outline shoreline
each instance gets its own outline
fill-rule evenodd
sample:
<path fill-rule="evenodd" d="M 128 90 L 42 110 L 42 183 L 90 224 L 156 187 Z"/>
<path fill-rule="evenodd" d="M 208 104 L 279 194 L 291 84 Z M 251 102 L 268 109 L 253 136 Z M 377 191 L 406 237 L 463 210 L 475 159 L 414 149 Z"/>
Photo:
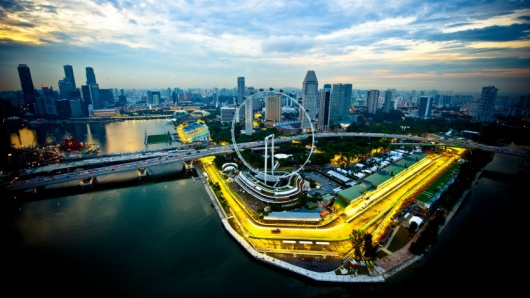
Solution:
<path fill-rule="evenodd" d="M 197 174 L 200 178 L 212 202 L 213 206 L 217 212 L 225 229 L 249 254 L 257 260 L 303 276 L 311 279 L 315 281 L 326 282 L 349 283 L 384 283 L 386 279 L 393 276 L 414 263 L 420 261 L 424 255 L 415 255 L 410 252 L 409 248 L 413 241 L 419 237 L 422 230 L 428 225 L 424 225 L 404 247 L 380 259 L 374 261 L 374 270 L 369 270 L 369 274 L 361 274 L 353 273 L 337 274 L 335 270 L 340 270 L 346 263 L 354 261 L 349 258 L 336 268 L 330 271 L 320 272 L 308 269 L 258 251 L 255 248 L 233 229 L 229 222 L 229 218 L 222 208 L 218 200 L 207 181 L 204 180 L 204 176 L 199 167 L 195 167 Z M 448 213 L 444 224 L 439 228 L 438 233 L 441 233 L 453 216 L 458 210 L 471 189 L 467 189 Z M 478 180 L 482 171 L 481 169 L 475 176 L 473 183 Z"/>

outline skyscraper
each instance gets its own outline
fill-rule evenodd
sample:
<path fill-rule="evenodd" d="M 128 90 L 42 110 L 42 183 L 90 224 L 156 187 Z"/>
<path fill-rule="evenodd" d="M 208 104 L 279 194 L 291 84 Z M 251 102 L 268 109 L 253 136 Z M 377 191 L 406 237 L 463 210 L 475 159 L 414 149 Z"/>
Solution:
<path fill-rule="evenodd" d="M 70 65 L 64 65 L 63 68 L 64 68 L 65 78 L 69 79 L 72 84 L 73 88 L 73 89 L 77 89 L 75 81 L 75 79 L 73 71 L 73 67 Z M 94 76 L 94 80 L 95 82 L 95 78 Z"/>
<path fill-rule="evenodd" d="M 498 89 L 493 86 L 484 86 L 482 89 L 481 96 L 478 102 L 477 112 L 476 115 L 476 120 L 479 122 L 493 122 L 496 120 L 495 113 L 496 113 L 495 108 L 495 103 L 497 99 Z"/>
<path fill-rule="evenodd" d="M 300 111 L 300 115 L 301 127 L 303 131 L 310 129 L 312 125 L 315 121 L 318 110 L 317 111 L 318 89 L 318 81 L 316 75 L 314 71 L 310 70 L 307 73 L 304 79 L 302 89 L 302 106 L 305 110 L 306 114 L 304 111 Z M 307 119 L 306 112 L 308 114 L 310 119 Z"/>
<path fill-rule="evenodd" d="M 430 117 L 433 103 L 433 97 L 431 96 L 421 96 L 419 100 L 418 117 L 422 119 L 426 119 Z"/>
<path fill-rule="evenodd" d="M 319 130 L 328 130 L 330 123 L 330 115 L 331 93 L 331 84 L 324 84 L 324 88 L 319 92 L 319 105 L 318 120 L 317 125 Z"/>
<path fill-rule="evenodd" d="M 246 92 L 245 87 L 245 78 L 243 77 L 238 77 L 237 80 L 237 105 L 241 105 L 245 99 Z"/>
<path fill-rule="evenodd" d="M 390 90 L 386 90 L 385 93 L 384 109 L 384 113 L 389 113 L 392 105 L 392 91 Z"/>
<path fill-rule="evenodd" d="M 266 96 L 265 99 L 265 119 L 269 121 L 275 122 L 279 122 L 281 119 L 281 95 L 277 95 L 275 96 Z"/>
<path fill-rule="evenodd" d="M 99 93 L 99 85 L 97 84 L 94 69 L 91 67 L 86 67 L 86 74 L 88 90 L 89 91 L 87 95 L 89 95 L 91 105 L 92 105 L 90 110 L 96 109 L 100 109 L 104 108 L 100 100 Z M 84 97 L 84 98 L 85 103 L 88 99 Z M 86 93 L 83 93 L 83 96 L 85 96 Z M 86 102 L 85 105 L 87 105 Z"/>
<path fill-rule="evenodd" d="M 376 114 L 378 105 L 379 95 L 379 90 L 371 89 L 369 91 L 368 89 L 367 102 L 367 112 L 370 114 Z"/>
<path fill-rule="evenodd" d="M 97 84 L 94 69 L 91 67 L 86 67 L 86 76 L 87 80 L 86 82 L 87 86 L 93 85 Z"/>
<path fill-rule="evenodd" d="M 253 105 L 253 101 L 251 97 L 250 99 L 245 101 L 244 105 L 245 111 L 245 133 L 248 135 L 252 135 L 253 131 L 253 124 L 254 116 Z"/>
<path fill-rule="evenodd" d="M 75 89 L 70 79 L 69 78 L 65 78 L 61 80 L 59 80 L 58 85 L 61 97 L 61 99 L 72 99 L 73 93 L 73 92 Z"/>
<path fill-rule="evenodd" d="M 56 103 L 57 99 L 56 97 L 56 93 L 54 92 L 52 87 L 48 88 L 47 86 L 42 86 L 40 91 L 40 95 L 37 101 L 37 105 L 41 107 L 40 110 L 42 110 L 41 114 L 46 115 L 50 115 L 57 116 L 57 107 Z"/>
<path fill-rule="evenodd" d="M 19 76 L 25 104 L 29 107 L 31 113 L 35 114 L 36 110 L 35 104 L 36 96 L 36 92 L 33 83 L 31 75 L 30 68 L 25 64 L 19 64 L 17 69 L 18 69 Z"/>
<path fill-rule="evenodd" d="M 73 97 L 73 91 L 77 89 L 74 76 L 73 69 L 71 65 L 63 65 L 65 76 L 62 80 L 59 80 L 58 84 L 61 97 L 61 99 L 72 99 Z"/>
<path fill-rule="evenodd" d="M 331 97 L 330 110 L 330 122 L 336 122 L 336 123 L 344 121 L 349 122 L 350 118 L 351 99 L 352 91 L 352 84 L 347 84 L 337 83 L 332 85 Z"/>

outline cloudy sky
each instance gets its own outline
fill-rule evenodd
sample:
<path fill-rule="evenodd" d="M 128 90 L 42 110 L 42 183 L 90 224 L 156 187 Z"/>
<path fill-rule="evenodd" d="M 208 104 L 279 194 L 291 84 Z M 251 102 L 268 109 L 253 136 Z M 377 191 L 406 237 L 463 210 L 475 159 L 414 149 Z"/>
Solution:
<path fill-rule="evenodd" d="M 176 0 L 169 1 L 155 0 L 0 0 L 0 91 L 21 90 L 17 69 L 18 64 L 29 65 L 35 87 L 48 86 L 58 89 L 58 81 L 64 77 L 63 65 L 72 64 L 78 86 L 86 84 L 85 66 L 94 67 L 99 88 L 236 88 L 238 75 L 246 77 L 246 85 L 258 88 L 301 88 L 307 70 L 315 70 L 320 87 L 327 83 L 351 83 L 354 89 L 443 90 L 479 92 L 483 86 L 495 85 L 501 94 L 530 94 L 530 0 L 443 0 L 437 1 L 415 0 L 336 0 L 322 1 L 300 0 L 248 0 L 244 1 Z"/>

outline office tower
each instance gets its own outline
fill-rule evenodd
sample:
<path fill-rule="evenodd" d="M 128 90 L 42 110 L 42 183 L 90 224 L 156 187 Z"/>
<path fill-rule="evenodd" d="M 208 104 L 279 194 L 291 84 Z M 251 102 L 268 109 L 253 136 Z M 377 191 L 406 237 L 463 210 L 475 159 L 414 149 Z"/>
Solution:
<path fill-rule="evenodd" d="M 278 122 L 281 120 L 282 105 L 281 102 L 281 95 L 278 95 L 274 96 L 266 96 L 265 99 L 265 118 L 267 121 Z"/>
<path fill-rule="evenodd" d="M 300 111 L 300 115 L 301 127 L 303 131 L 309 130 L 313 125 L 311 125 L 315 122 L 318 109 L 317 111 L 318 81 L 316 75 L 314 71 L 310 70 L 307 73 L 304 79 L 302 89 L 302 106 L 305 111 Z M 306 112 L 309 116 L 309 120 L 306 115 Z"/>
<path fill-rule="evenodd" d="M 40 93 L 40 95 L 37 100 L 37 104 L 40 108 L 38 109 L 42 111 L 41 115 L 50 115 L 57 116 L 57 108 L 56 103 L 57 97 L 55 92 L 54 92 L 52 87 L 48 88 L 47 86 L 42 86 Z"/>
<path fill-rule="evenodd" d="M 319 92 L 319 108 L 317 125 L 318 129 L 323 130 L 328 130 L 330 125 L 330 116 L 331 94 L 331 84 L 324 84 L 324 88 Z"/>
<path fill-rule="evenodd" d="M 31 75 L 30 68 L 25 64 L 19 64 L 17 69 L 18 69 L 19 76 L 23 95 L 24 103 L 28 106 L 31 113 L 36 114 L 35 100 L 37 95 L 33 83 Z"/>
<path fill-rule="evenodd" d="M 368 89 L 367 102 L 367 112 L 370 114 L 376 114 L 377 110 L 378 101 L 379 97 L 379 90 L 371 89 L 369 91 Z"/>
<path fill-rule="evenodd" d="M 252 97 L 250 100 L 246 100 L 244 104 L 245 116 L 245 133 L 248 135 L 252 135 L 253 129 L 254 112 L 253 109 L 253 102 Z"/>
<path fill-rule="evenodd" d="M 91 94 L 89 86 L 85 85 L 82 85 L 81 88 L 82 108 L 84 115 L 84 116 L 88 116 L 93 109 L 93 105 L 90 93 Z"/>
<path fill-rule="evenodd" d="M 390 90 L 386 90 L 385 93 L 384 109 L 384 113 L 389 113 L 392 106 L 392 91 Z"/>
<path fill-rule="evenodd" d="M 91 101 L 92 101 L 93 109 L 103 109 L 103 103 L 101 102 L 100 95 L 99 85 L 97 84 L 92 84 L 94 85 L 89 85 L 89 89 Z"/>
<path fill-rule="evenodd" d="M 73 89 L 77 89 L 75 81 L 75 79 L 73 71 L 73 67 L 70 65 L 64 65 L 63 68 L 64 68 L 65 78 L 70 80 L 71 84 L 72 82 Z M 95 77 L 94 80 L 95 82 Z"/>
<path fill-rule="evenodd" d="M 99 96 L 102 107 L 103 108 L 109 108 L 114 105 L 114 96 L 112 90 L 113 89 L 99 89 Z"/>
<path fill-rule="evenodd" d="M 332 85 L 330 105 L 330 122 L 336 122 L 334 123 L 344 122 L 348 122 L 351 120 L 350 117 L 351 99 L 352 91 L 352 84 L 347 84 L 337 83 Z"/>
<path fill-rule="evenodd" d="M 420 96 L 419 100 L 418 117 L 422 119 L 427 119 L 430 117 L 433 103 L 433 97 L 431 96 Z"/>
<path fill-rule="evenodd" d="M 81 118 L 85 116 L 85 113 L 84 113 L 82 104 L 81 99 L 77 98 L 73 98 L 75 99 L 70 100 L 70 105 L 71 117 L 74 118 Z"/>
<path fill-rule="evenodd" d="M 74 85 L 69 78 L 65 78 L 63 79 L 58 81 L 58 85 L 61 99 L 72 99 L 74 90 L 75 90 Z"/>
<path fill-rule="evenodd" d="M 477 122 L 493 122 L 496 120 L 495 113 L 496 113 L 495 108 L 495 103 L 497 99 L 498 89 L 493 86 L 486 86 L 482 88 L 481 96 L 478 102 L 477 112 L 476 117 Z"/>
<path fill-rule="evenodd" d="M 127 103 L 127 99 L 124 92 L 124 89 L 120 89 L 120 93 L 118 97 L 118 104 L 121 106 L 125 106 Z M 175 93 L 172 94 L 175 95 Z"/>
<path fill-rule="evenodd" d="M 87 79 L 86 83 L 88 86 L 97 84 L 94 69 L 91 67 L 86 67 L 86 77 Z"/>
<path fill-rule="evenodd" d="M 245 85 L 245 78 L 243 77 L 238 77 L 237 80 L 237 100 L 236 105 L 241 105 L 245 99 L 246 92 Z"/>
<path fill-rule="evenodd" d="M 160 91 L 148 91 L 147 93 L 148 97 L 148 101 L 147 103 L 152 105 L 155 106 L 159 105 L 161 102 L 161 95 Z"/>
<path fill-rule="evenodd" d="M 70 100 L 66 99 L 60 99 L 56 101 L 57 114 L 59 118 L 66 119 L 70 118 L 71 116 L 70 104 Z"/>
<path fill-rule="evenodd" d="M 214 104 L 215 107 L 218 108 L 219 108 L 220 104 L 219 99 L 219 95 L 217 91 L 217 90 L 213 93 L 212 98 L 212 100 Z"/>
<path fill-rule="evenodd" d="M 234 115 L 236 111 L 236 108 L 234 107 L 221 107 L 220 112 L 220 118 L 222 123 L 232 122 L 234 118 Z"/>
<path fill-rule="evenodd" d="M 99 91 L 99 86 L 96 81 L 94 70 L 92 67 L 86 67 L 86 75 L 87 81 L 86 89 L 82 91 L 83 95 L 84 105 L 85 107 L 89 107 L 89 115 L 91 115 L 90 110 L 98 109 L 102 109 L 103 105 L 100 100 Z M 81 86 L 84 87 L 86 86 Z"/>

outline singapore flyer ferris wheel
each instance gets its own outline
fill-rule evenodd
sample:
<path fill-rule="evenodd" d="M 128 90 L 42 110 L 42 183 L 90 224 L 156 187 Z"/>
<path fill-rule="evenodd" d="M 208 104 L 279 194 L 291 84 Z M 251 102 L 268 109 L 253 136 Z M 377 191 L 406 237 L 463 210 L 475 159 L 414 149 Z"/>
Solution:
<path fill-rule="evenodd" d="M 232 123 L 231 132 L 231 136 L 234 150 L 241 162 L 252 172 L 258 176 L 262 177 L 266 181 L 275 181 L 297 175 L 299 171 L 301 171 L 306 164 L 310 163 L 310 158 L 314 150 L 315 137 L 313 124 L 307 110 L 300 105 L 297 100 L 282 92 L 277 92 L 270 90 L 272 91 L 261 91 L 246 98 L 236 109 Z M 304 114 L 303 120 L 307 121 L 311 135 L 311 147 L 304 162 L 296 169 L 290 172 L 283 171 L 278 175 L 274 175 L 274 170 L 276 165 L 274 162 L 274 140 L 275 142 L 274 134 L 267 136 L 262 143 L 265 148 L 265 155 L 264 160 L 265 167 L 261 170 L 254 167 L 243 158 L 235 138 L 235 124 L 239 122 L 237 118 L 242 107 L 247 107 L 246 102 L 251 103 L 255 97 L 264 97 L 266 96 L 278 96 L 281 100 L 285 98 L 292 103 L 297 105 Z M 307 138 L 307 136 L 293 136 L 289 138 L 291 140 Z M 269 155 L 271 159 L 269 171 L 267 168 Z M 247 113 L 245 114 L 253 115 L 253 113 Z"/>

